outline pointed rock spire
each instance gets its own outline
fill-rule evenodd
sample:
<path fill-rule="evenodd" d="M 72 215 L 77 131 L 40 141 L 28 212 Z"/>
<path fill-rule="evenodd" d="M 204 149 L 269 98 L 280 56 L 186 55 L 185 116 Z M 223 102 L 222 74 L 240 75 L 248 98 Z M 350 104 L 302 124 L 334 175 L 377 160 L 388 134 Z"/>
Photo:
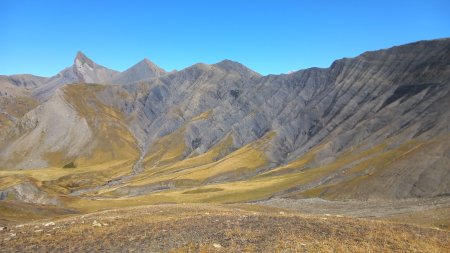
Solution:
<path fill-rule="evenodd" d="M 75 75 L 79 82 L 86 83 L 99 83 L 104 84 L 109 82 L 115 77 L 119 74 L 119 72 L 107 68 L 101 65 L 97 64 L 80 51 L 78 51 L 76 56 L 74 60 L 74 64 L 72 67 L 73 74 Z"/>
<path fill-rule="evenodd" d="M 80 66 L 86 64 L 92 67 L 96 64 L 82 52 L 80 51 L 78 51 L 74 60 L 74 64 L 78 66 Z"/>

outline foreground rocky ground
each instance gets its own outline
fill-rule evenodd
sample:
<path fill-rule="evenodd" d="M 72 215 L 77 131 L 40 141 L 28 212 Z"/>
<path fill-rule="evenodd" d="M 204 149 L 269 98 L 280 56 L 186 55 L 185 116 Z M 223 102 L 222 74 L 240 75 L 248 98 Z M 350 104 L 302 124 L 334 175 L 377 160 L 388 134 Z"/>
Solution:
<path fill-rule="evenodd" d="M 274 206 L 298 211 L 304 214 L 323 214 L 339 215 L 356 218 L 364 218 L 381 220 L 385 220 L 418 225 L 426 227 L 441 229 L 450 231 L 450 197 L 445 196 L 441 197 L 416 199 L 418 198 L 395 200 L 380 200 L 358 201 L 354 200 L 338 201 L 331 201 L 318 198 L 302 199 L 293 199 L 273 198 L 269 200 L 257 202 L 259 205 Z"/>
<path fill-rule="evenodd" d="M 85 215 L 73 215 L 63 218 L 39 221 L 23 224 L 8 225 L 0 231 L 0 252 L 170 252 L 446 252 L 450 247 L 449 231 L 388 222 L 354 218 L 349 218 L 334 214 L 310 215 L 301 214 L 297 211 L 266 206 L 241 204 L 235 205 L 179 204 L 181 205 L 157 205 L 104 211 Z"/>

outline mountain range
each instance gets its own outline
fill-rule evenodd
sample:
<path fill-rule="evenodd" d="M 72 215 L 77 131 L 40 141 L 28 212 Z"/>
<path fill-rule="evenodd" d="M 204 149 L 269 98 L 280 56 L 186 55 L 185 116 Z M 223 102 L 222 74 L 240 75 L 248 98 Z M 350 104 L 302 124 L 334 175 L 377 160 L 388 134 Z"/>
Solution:
<path fill-rule="evenodd" d="M 286 74 L 263 76 L 237 62 L 225 60 L 215 64 L 200 63 L 178 71 L 167 72 L 146 58 L 123 72 L 109 69 L 96 63 L 79 51 L 72 65 L 50 78 L 30 75 L 0 76 L 0 192 L 3 197 L 31 203 L 54 204 L 73 208 L 130 205 L 142 203 L 203 202 L 248 202 L 278 197 L 291 199 L 318 197 L 328 199 L 393 199 L 447 196 L 450 192 L 450 38 L 418 42 L 376 51 L 366 52 L 356 57 L 337 60 L 328 68 L 311 68 Z"/>

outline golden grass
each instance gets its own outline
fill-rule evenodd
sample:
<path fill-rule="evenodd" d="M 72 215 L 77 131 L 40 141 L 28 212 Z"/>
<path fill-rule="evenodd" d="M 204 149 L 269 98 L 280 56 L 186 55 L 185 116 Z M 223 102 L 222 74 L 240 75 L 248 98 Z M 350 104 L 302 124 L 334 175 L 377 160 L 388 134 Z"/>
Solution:
<path fill-rule="evenodd" d="M 110 180 L 130 173 L 132 169 L 132 161 L 111 161 L 107 163 L 99 164 L 92 166 L 82 166 L 75 168 L 61 168 L 57 167 L 42 169 L 18 170 L 0 171 L 0 189 L 4 189 L 20 183 L 32 181 L 38 187 L 42 190 L 55 197 L 63 196 L 74 190 L 102 185 L 106 183 Z M 65 205 L 63 201 L 61 205 Z"/>
<path fill-rule="evenodd" d="M 147 185 L 159 182 L 174 181 L 182 185 L 186 181 L 189 185 L 195 182 L 194 185 L 223 176 L 229 176 L 233 178 L 239 178 L 249 173 L 253 173 L 258 169 L 267 164 L 267 159 L 264 153 L 265 146 L 274 135 L 273 133 L 269 133 L 263 138 L 253 143 L 247 145 L 216 161 L 213 161 L 221 156 L 221 151 L 231 146 L 233 139 L 229 136 L 219 143 L 208 152 L 197 156 L 188 158 L 178 162 L 174 162 L 170 164 L 160 165 L 160 162 L 156 162 L 153 167 L 149 168 L 135 179 L 129 182 L 129 186 L 140 186 Z M 164 142 L 170 143 L 174 136 L 170 136 L 169 140 L 164 139 Z"/>
<path fill-rule="evenodd" d="M 421 144 L 417 142 L 409 142 L 393 150 L 386 150 L 388 143 L 383 143 L 372 148 L 358 152 L 350 152 L 344 153 L 333 162 L 320 167 L 313 167 L 309 166 L 322 146 L 312 150 L 295 161 L 260 175 L 258 171 L 269 163 L 263 152 L 275 133 L 269 133 L 261 139 L 247 145 L 219 159 L 222 151 L 231 147 L 233 142 L 230 135 L 225 138 L 207 152 L 178 161 L 173 157 L 180 157 L 183 148 L 179 148 L 178 142 L 184 130 L 180 130 L 162 138 L 159 142 L 159 157 L 153 161 L 153 167 L 148 168 L 143 172 L 124 184 L 100 190 L 89 194 L 106 199 L 92 200 L 73 198 L 67 198 L 67 205 L 85 211 L 94 211 L 104 209 L 147 204 L 168 203 L 234 203 L 261 200 L 293 190 L 292 196 L 333 198 L 333 191 L 329 190 L 337 185 L 320 185 L 301 191 L 296 191 L 297 187 L 317 181 L 349 164 L 354 164 L 347 171 L 353 174 L 363 171 L 368 165 L 372 166 L 381 167 L 409 152 Z M 44 186 L 48 189 L 61 193 L 68 190 L 74 190 L 103 184 L 112 178 L 122 176 L 130 172 L 133 161 L 114 161 L 93 166 L 83 166 L 73 169 L 51 168 L 40 170 L 14 171 L 0 171 L 0 177 L 6 178 L 2 184 L 10 185 L 19 181 L 18 175 L 34 178 L 39 181 L 46 182 Z M 134 197 L 126 197 L 120 192 L 121 187 L 127 188 L 144 187 L 143 195 Z M 353 184 L 364 181 L 365 175 L 344 182 L 345 190 L 350 191 Z M 172 189 L 145 192 L 145 187 L 151 187 L 160 185 L 173 185 Z M 164 161 L 162 166 L 158 161 Z"/>
<path fill-rule="evenodd" d="M 40 181 L 46 181 L 55 180 L 61 177 L 70 175 L 79 174 L 90 172 L 109 172 L 114 173 L 114 171 L 120 170 L 124 172 L 128 171 L 129 173 L 131 162 L 125 160 L 119 161 L 115 160 L 104 163 L 93 165 L 84 165 L 74 168 L 67 169 L 60 167 L 53 167 L 42 169 L 15 170 L 0 170 L 0 177 L 4 177 L 25 176 L 34 178 Z"/>
<path fill-rule="evenodd" d="M 72 210 L 59 207 L 51 206 L 30 204 L 17 202 L 15 201 L 4 200 L 0 202 L 0 224 L 5 223 L 27 222 L 47 218 L 52 218 L 58 216 L 63 216 L 77 213 L 76 210 Z"/>
<path fill-rule="evenodd" d="M 265 143 L 271 138 L 269 133 L 266 139 L 247 145 L 242 148 L 215 162 L 211 162 L 218 154 L 214 148 L 208 153 L 193 157 L 168 165 L 149 169 L 127 183 L 123 186 L 118 186 L 99 191 L 97 196 L 109 198 L 92 201 L 81 199 L 74 199 L 70 201 L 72 207 L 82 206 L 84 211 L 104 210 L 104 209 L 148 204 L 169 203 L 232 203 L 253 201 L 266 199 L 279 194 L 286 194 L 294 189 L 290 196 L 315 197 L 324 197 L 329 198 L 333 196 L 329 190 L 330 185 L 320 185 L 298 192 L 297 187 L 317 181 L 321 179 L 352 162 L 359 161 L 349 168 L 352 174 L 360 172 L 368 162 L 381 167 L 417 146 L 417 142 L 408 143 L 394 150 L 386 150 L 387 143 L 384 143 L 359 153 L 345 153 L 334 162 L 320 167 L 311 168 L 303 166 L 314 159 L 316 149 L 295 161 L 282 167 L 275 173 L 270 172 L 259 175 L 255 172 L 268 163 L 263 153 Z M 152 192 L 147 192 L 140 196 L 132 197 L 121 196 L 116 190 L 121 187 L 142 187 L 171 183 L 175 188 Z M 231 140 L 226 140 L 217 145 L 221 146 Z M 360 176 L 356 179 L 363 180 L 365 176 Z"/>
<path fill-rule="evenodd" d="M 147 156 L 144 158 L 143 165 L 145 167 L 153 167 L 165 165 L 173 163 L 182 160 L 184 157 L 184 152 L 186 147 L 184 139 L 185 126 L 180 128 L 172 133 L 162 137 L 155 142 L 150 148 L 147 152 Z"/>
<path fill-rule="evenodd" d="M 381 144 L 371 149 L 358 153 L 351 153 L 345 154 L 334 162 L 321 167 L 298 170 L 313 160 L 318 149 L 312 151 L 301 158 L 279 168 L 257 176 L 256 171 L 268 163 L 264 153 L 265 146 L 273 136 L 272 132 L 263 138 L 253 143 L 249 144 L 217 161 L 211 162 L 217 156 L 217 152 L 232 142 L 229 137 L 207 153 L 193 157 L 168 165 L 149 169 L 128 183 L 125 187 L 141 187 L 163 183 L 166 184 L 172 182 L 176 189 L 170 189 L 130 198 L 118 198 L 114 201 L 108 200 L 98 200 L 95 205 L 101 208 L 105 208 L 109 205 L 122 206 L 121 201 L 126 202 L 131 205 L 162 203 L 204 202 L 225 203 L 245 202 L 265 199 L 298 186 L 310 183 L 320 179 L 353 161 L 360 160 L 364 162 L 363 158 L 381 152 L 387 144 Z M 99 196 L 118 197 L 115 191 L 116 187 L 99 192 Z M 317 187 L 304 193 L 311 197 L 315 197 L 322 193 L 323 188 Z M 215 178 L 220 178 L 222 182 L 213 183 Z M 185 194 L 190 191 L 197 194 Z M 245 175 L 252 175 L 248 179 Z M 204 182 L 211 182 L 203 186 Z"/>
<path fill-rule="evenodd" d="M 431 227 L 443 230 L 450 231 L 450 207 L 441 207 L 437 208 L 415 212 L 404 213 L 392 215 L 386 219 L 399 223 L 414 224 L 425 227 Z"/>
<path fill-rule="evenodd" d="M 5 174 L 0 171 L 0 189 L 5 189 L 11 186 L 13 186 L 20 183 L 23 179 L 23 175 L 21 178 L 20 174 Z"/>
<path fill-rule="evenodd" d="M 299 171 L 306 167 L 309 164 L 314 161 L 316 154 L 323 146 L 324 145 L 319 145 L 302 156 L 287 164 L 271 170 L 260 175 L 259 174 L 260 177 L 275 176 L 290 173 L 294 173 Z"/>

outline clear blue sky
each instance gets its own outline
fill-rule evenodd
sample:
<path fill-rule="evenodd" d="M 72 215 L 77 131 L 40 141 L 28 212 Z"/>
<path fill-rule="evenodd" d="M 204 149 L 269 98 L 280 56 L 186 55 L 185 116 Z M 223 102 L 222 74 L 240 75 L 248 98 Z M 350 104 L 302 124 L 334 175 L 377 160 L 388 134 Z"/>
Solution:
<path fill-rule="evenodd" d="M 0 74 L 11 74 L 28 73 L 50 77 L 73 63 L 76 52 L 80 50 L 96 62 L 110 68 L 122 71 L 146 57 L 167 70 L 181 69 L 198 62 L 213 63 L 226 59 L 238 61 L 263 74 L 282 73 L 309 67 L 328 67 L 335 59 L 355 56 L 365 51 L 379 49 L 420 40 L 450 37 L 450 0 L 396 1 L 392 0 L 364 1 L 282 1 L 247 0 L 207 1 L 131 1 L 99 0 L 49 1 L 0 0 Z"/>

